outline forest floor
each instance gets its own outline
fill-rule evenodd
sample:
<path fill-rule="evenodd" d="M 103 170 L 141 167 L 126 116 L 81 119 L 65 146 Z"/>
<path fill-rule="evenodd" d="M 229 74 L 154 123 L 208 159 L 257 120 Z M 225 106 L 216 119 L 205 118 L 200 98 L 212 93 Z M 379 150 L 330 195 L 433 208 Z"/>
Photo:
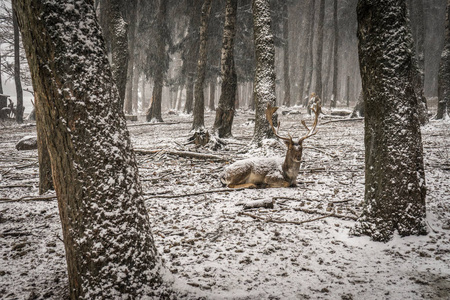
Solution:
<path fill-rule="evenodd" d="M 282 143 L 271 141 L 259 149 L 249 147 L 254 124 L 252 112 L 239 110 L 234 121 L 233 138 L 226 140 L 227 145 L 217 151 L 185 144 L 190 136 L 191 116 L 163 114 L 166 123 L 151 124 L 140 121 L 128 124 L 135 150 L 159 150 L 146 154 L 136 151 L 142 185 L 152 224 L 155 241 L 175 288 L 193 296 L 208 299 L 450 299 L 450 121 L 433 121 L 422 128 L 427 184 L 427 210 L 428 236 L 397 237 L 387 243 L 372 242 L 368 237 L 350 237 L 349 232 L 361 210 L 364 192 L 364 162 L 363 121 L 328 122 L 327 117 L 320 120 L 318 134 L 304 142 L 303 161 L 298 178 L 299 186 L 290 188 L 230 190 L 223 188 L 219 180 L 219 174 L 227 164 L 242 158 L 261 156 L 283 156 L 285 151 Z M 35 124 L 20 125 L 5 122 L 0 124 L 0 299 L 67 299 L 67 281 L 65 255 L 56 200 L 50 192 L 45 199 L 38 199 L 38 162 L 36 150 L 18 151 L 14 147 L 23 136 L 35 135 Z M 281 116 L 281 128 L 296 136 L 304 134 L 300 119 L 312 120 L 302 109 L 301 114 L 295 112 Z M 243 203 L 261 199 L 273 199 L 275 208 L 243 209 Z M 215 156 L 200 158 L 184 157 L 186 150 Z M 211 128 L 214 118 L 213 112 L 205 112 L 206 128 Z"/>

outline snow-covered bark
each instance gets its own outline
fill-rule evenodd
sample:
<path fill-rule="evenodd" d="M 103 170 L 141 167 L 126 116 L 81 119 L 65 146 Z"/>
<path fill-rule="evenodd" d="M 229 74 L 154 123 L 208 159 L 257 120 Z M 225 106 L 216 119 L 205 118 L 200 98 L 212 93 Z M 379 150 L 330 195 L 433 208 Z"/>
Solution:
<path fill-rule="evenodd" d="M 426 192 L 421 135 L 418 113 L 418 99 L 413 87 L 412 37 L 408 22 L 405 0 L 360 0 L 357 7 L 358 21 L 359 54 L 365 106 L 365 207 L 353 233 L 370 235 L 374 240 L 385 241 L 391 239 L 395 229 L 402 236 L 425 233 L 425 200 Z"/>
<path fill-rule="evenodd" d="M 93 1 L 57 0 L 18 0 L 12 2 L 16 9 L 33 81 L 34 92 L 39 95 L 38 110 L 41 115 L 50 154 L 55 188 L 57 194 L 69 275 L 70 299 L 141 299 L 148 295 L 154 295 L 161 281 L 159 273 L 160 263 L 154 244 L 149 218 L 143 199 L 136 163 L 118 93 L 106 56 L 105 46 L 93 7 Z"/>
<path fill-rule="evenodd" d="M 42 113 L 38 109 L 35 114 L 36 118 L 37 139 L 38 151 L 39 173 L 39 194 L 42 194 L 54 188 L 52 178 L 51 163 L 49 153 L 47 147 L 47 143 L 45 133 L 44 123 L 42 119 Z M 35 97 L 35 103 L 36 108 L 39 108 L 38 103 L 40 101 L 38 97 Z M 37 93 L 36 96 L 40 96 Z"/>
<path fill-rule="evenodd" d="M 450 49 L 450 0 L 447 1 L 446 17 L 445 40 L 444 44 L 444 48 L 441 55 L 438 85 L 439 83 L 438 92 L 438 109 L 436 119 L 443 119 L 447 117 L 450 113 Z"/>
<path fill-rule="evenodd" d="M 255 119 L 255 126 L 253 140 L 254 143 L 260 144 L 262 140 L 274 136 L 271 128 L 265 116 L 265 112 L 268 103 L 275 107 L 276 102 L 275 87 L 275 77 L 274 64 L 275 54 L 274 39 L 271 27 L 271 20 L 269 4 L 269 0 L 254 0 L 252 5 L 253 11 L 254 42 L 256 62 L 256 66 L 254 82 Z M 276 125 L 276 115 L 274 115 L 274 122 Z"/>
<path fill-rule="evenodd" d="M 234 60 L 234 40 L 236 32 L 236 24 L 237 0 L 227 0 L 226 6 L 225 21 L 223 33 L 221 60 L 221 69 L 222 85 L 221 92 L 215 118 L 214 129 L 217 133 L 219 137 L 228 137 L 232 135 L 231 130 L 234 117 L 237 83 L 237 78 Z"/>
<path fill-rule="evenodd" d="M 199 38 L 200 38 L 198 59 L 197 70 L 197 75 L 195 83 L 195 90 L 194 95 L 195 99 L 194 103 L 193 130 L 200 130 L 204 128 L 204 85 L 206 69 L 207 51 L 207 44 L 208 38 L 207 33 L 209 21 L 212 0 L 205 0 L 202 6 L 202 10 L 201 21 L 199 31 Z"/>

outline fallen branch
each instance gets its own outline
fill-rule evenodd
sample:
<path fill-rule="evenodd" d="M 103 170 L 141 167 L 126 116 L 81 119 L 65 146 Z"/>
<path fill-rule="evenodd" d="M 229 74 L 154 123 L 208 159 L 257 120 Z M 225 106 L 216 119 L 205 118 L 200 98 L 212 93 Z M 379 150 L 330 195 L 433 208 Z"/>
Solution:
<path fill-rule="evenodd" d="M 18 188 L 26 188 L 35 187 L 32 185 L 0 185 L 0 189 Z"/>
<path fill-rule="evenodd" d="M 56 199 L 57 197 L 54 193 L 53 195 L 41 196 L 36 197 L 34 196 L 24 196 L 20 198 L 0 198 L 0 203 L 9 203 L 13 202 L 30 201 L 48 201 Z"/>
<path fill-rule="evenodd" d="M 278 223 L 283 224 L 289 224 L 300 225 L 306 223 L 315 221 L 329 217 L 333 216 L 335 215 L 331 214 L 324 216 L 319 217 L 307 220 L 301 221 L 292 221 L 275 219 L 269 218 L 265 218 L 252 214 L 244 212 L 239 212 L 239 215 L 244 215 L 266 222 Z"/>
<path fill-rule="evenodd" d="M 134 149 L 135 153 L 140 154 L 154 154 L 156 153 L 163 152 L 167 154 L 172 155 L 183 157 L 192 158 L 212 160 L 219 161 L 223 161 L 228 160 L 223 157 L 216 155 L 186 151 L 165 150 L 159 149 L 152 150 L 138 149 Z"/>
<path fill-rule="evenodd" d="M 31 232 L 2 232 L 4 233 L 0 233 L 0 237 L 5 237 L 9 236 L 14 237 L 18 237 L 31 235 Z"/>
<path fill-rule="evenodd" d="M 338 122 L 357 121 L 364 120 L 364 118 L 347 118 L 345 119 L 337 119 L 326 121 L 321 123 L 321 125 L 324 125 L 329 123 Z"/>
<path fill-rule="evenodd" d="M 346 219 L 357 220 L 357 217 L 345 215 L 341 215 L 333 213 L 320 212 L 320 211 L 303 208 L 299 207 L 294 207 L 296 208 L 292 208 L 296 211 L 300 211 L 311 214 L 318 214 L 324 216 L 332 216 L 337 218 Z"/>
<path fill-rule="evenodd" d="M 128 128 L 132 127 L 147 126 L 165 125 L 167 125 L 182 124 L 180 123 L 182 122 L 161 122 L 157 123 L 147 123 L 135 124 L 131 124 L 127 125 Z M 190 123 L 192 123 L 191 121 Z"/>
<path fill-rule="evenodd" d="M 219 189 L 206 191 L 193 193 L 178 195 L 155 195 L 150 197 L 146 197 L 146 199 L 161 198 L 166 198 L 164 199 L 173 198 L 177 198 L 184 197 L 195 196 L 199 195 L 213 193 L 228 192 L 232 192 L 244 190 L 247 188 L 239 188 L 235 189 L 225 188 L 223 189 Z M 144 196 L 146 195 L 145 193 Z"/>

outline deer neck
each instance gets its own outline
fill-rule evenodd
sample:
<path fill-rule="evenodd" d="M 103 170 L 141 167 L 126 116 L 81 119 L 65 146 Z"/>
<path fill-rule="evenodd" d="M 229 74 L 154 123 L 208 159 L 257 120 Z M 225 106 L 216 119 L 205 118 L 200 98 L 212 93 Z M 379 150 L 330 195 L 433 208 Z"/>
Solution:
<path fill-rule="evenodd" d="M 292 156 L 289 152 L 286 155 L 286 157 L 282 166 L 283 174 L 286 180 L 292 182 L 296 180 L 299 171 L 300 165 L 300 161 L 294 160 Z"/>

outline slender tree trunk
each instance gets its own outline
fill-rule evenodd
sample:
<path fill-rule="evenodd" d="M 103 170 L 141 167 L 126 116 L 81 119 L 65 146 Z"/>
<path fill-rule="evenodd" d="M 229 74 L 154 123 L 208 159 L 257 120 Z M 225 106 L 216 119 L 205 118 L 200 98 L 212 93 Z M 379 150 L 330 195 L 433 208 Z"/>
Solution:
<path fill-rule="evenodd" d="M 282 7 L 283 9 L 283 59 L 284 93 L 284 98 L 283 105 L 288 107 L 291 106 L 291 90 L 290 83 L 289 68 L 290 64 L 289 53 L 289 28 L 288 9 L 288 5 L 287 1 L 283 1 Z"/>
<path fill-rule="evenodd" d="M 200 27 L 200 39 L 198 59 L 197 70 L 195 85 L 195 98 L 193 118 L 193 123 L 192 130 L 197 131 L 204 128 L 204 109 L 205 105 L 204 98 L 204 85 L 206 69 L 207 51 L 207 42 L 208 38 L 207 33 L 209 21 L 212 0 L 204 0 L 202 8 L 201 22 Z"/>
<path fill-rule="evenodd" d="M 111 65 L 113 77 L 116 83 L 117 88 L 119 92 L 119 96 L 121 100 L 121 106 L 123 110 L 125 95 L 127 78 L 128 60 L 128 39 L 127 35 L 128 27 L 121 14 L 121 10 L 122 0 L 106 0 L 109 1 L 107 10 L 108 14 L 108 25 L 110 30 L 112 61 Z"/>
<path fill-rule="evenodd" d="M 7 97 L 5 96 L 0 95 L 0 119 L 6 118 L 6 113 L 2 111 L 2 108 L 7 107 Z M 0 94 L 3 94 L 2 78 L 1 73 L 2 75 L 2 70 L 1 66 L 2 56 L 0 51 Z"/>
<path fill-rule="evenodd" d="M 186 88 L 186 99 L 185 103 L 184 112 L 188 114 L 192 113 L 193 108 L 194 88 L 193 78 L 192 75 L 190 76 L 188 76 Z"/>
<path fill-rule="evenodd" d="M 320 0 L 319 8 L 318 29 L 317 43 L 316 50 L 316 54 L 314 60 L 314 67 L 316 80 L 315 81 L 315 85 L 313 90 L 322 100 L 325 105 L 325 99 L 323 98 L 322 83 L 322 67 L 323 51 L 324 29 L 325 2 L 325 0 Z"/>
<path fill-rule="evenodd" d="M 20 72 L 20 41 L 19 30 L 16 13 L 13 8 L 13 19 L 14 41 L 14 78 L 16 90 L 17 103 L 16 104 L 16 122 L 20 124 L 23 123 L 23 113 L 24 109 L 23 104 L 23 92 L 21 83 Z"/>
<path fill-rule="evenodd" d="M 215 111 L 215 102 L 216 84 L 216 79 L 214 78 L 210 83 L 210 87 L 209 104 L 209 108 L 211 111 Z"/>
<path fill-rule="evenodd" d="M 300 94 L 302 98 L 301 100 L 304 106 L 307 106 L 310 91 L 311 83 L 313 79 L 313 46 L 314 34 L 315 12 L 315 2 L 316 1 L 312 0 L 310 4 L 310 11 L 309 16 L 307 19 L 307 23 L 309 27 L 309 32 L 307 36 L 307 55 L 304 56 L 304 74 L 303 79 L 301 83 L 301 89 Z"/>
<path fill-rule="evenodd" d="M 149 217 L 142 195 L 137 166 L 119 96 L 106 55 L 105 45 L 95 14 L 92 1 L 57 0 L 44 2 L 37 0 L 14 0 L 13 5 L 16 10 L 33 82 L 34 92 L 38 94 L 37 109 L 44 130 L 51 161 L 53 181 L 58 199 L 69 278 L 70 299 L 126 299 L 160 298 L 160 273 L 161 263 L 154 244 Z"/>
<path fill-rule="evenodd" d="M 161 113 L 162 99 L 162 93 L 164 82 L 165 64 L 161 62 L 165 61 L 165 42 L 164 31 L 167 14 L 167 0 L 159 0 L 159 6 L 157 18 L 157 26 L 158 30 L 155 36 L 156 41 L 157 53 L 157 59 L 160 63 L 155 66 L 154 80 L 154 84 L 152 96 L 152 101 L 148 112 L 146 117 L 148 121 L 152 121 L 163 122 Z"/>
<path fill-rule="evenodd" d="M 443 119 L 447 118 L 450 114 L 450 0 L 447 0 L 445 32 L 445 37 L 444 48 L 441 55 L 438 83 L 438 108 L 437 112 L 436 119 Z"/>
<path fill-rule="evenodd" d="M 353 232 L 357 234 L 366 234 L 378 241 L 387 241 L 391 239 L 396 229 L 401 236 L 426 233 L 425 216 L 425 199 L 426 193 L 422 143 L 418 113 L 417 99 L 413 83 L 413 64 L 412 37 L 407 17 L 407 13 L 405 0 L 385 0 L 377 1 L 376 5 L 370 0 L 360 0 L 357 7 L 358 23 L 359 56 L 365 106 L 365 203 L 361 216 Z"/>
<path fill-rule="evenodd" d="M 129 7 L 129 36 L 128 43 L 129 47 L 128 52 L 129 56 L 128 61 L 127 80 L 126 85 L 126 89 L 124 105 L 124 109 L 127 114 L 132 114 L 133 110 L 132 102 L 133 90 L 133 85 L 134 81 L 133 80 L 135 65 L 135 45 L 137 29 L 137 0 L 133 0 L 128 3 Z"/>
<path fill-rule="evenodd" d="M 226 5 L 225 21 L 223 33 L 221 63 L 221 68 L 222 86 L 214 124 L 214 130 L 220 138 L 232 136 L 231 130 L 234 117 L 236 96 L 237 80 L 234 59 L 234 43 L 236 31 L 237 0 L 227 0 Z"/>
<path fill-rule="evenodd" d="M 333 21 L 334 33 L 333 56 L 333 72 L 332 93 L 332 97 L 331 104 L 330 102 L 331 107 L 336 107 L 337 102 L 338 98 L 338 50 L 339 40 L 338 17 L 338 9 L 337 0 L 334 0 L 333 5 Z"/>
<path fill-rule="evenodd" d="M 133 73 L 133 85 L 131 93 L 132 97 L 132 111 L 133 113 L 137 113 L 138 111 L 139 94 L 138 93 L 139 86 L 140 74 L 141 69 L 137 67 L 135 67 Z"/>
<path fill-rule="evenodd" d="M 269 4 L 269 0 L 253 0 L 253 18 L 254 40 L 256 63 L 256 68 L 254 82 L 254 95 L 256 111 L 255 112 L 255 126 L 253 139 L 253 143 L 260 145 L 263 139 L 273 137 L 273 133 L 269 124 L 265 116 L 265 111 L 268 104 L 276 106 L 275 85 L 275 73 L 274 66 L 275 54 L 274 39 L 271 27 L 271 20 Z M 274 115 L 274 122 L 276 125 L 276 115 Z"/>

